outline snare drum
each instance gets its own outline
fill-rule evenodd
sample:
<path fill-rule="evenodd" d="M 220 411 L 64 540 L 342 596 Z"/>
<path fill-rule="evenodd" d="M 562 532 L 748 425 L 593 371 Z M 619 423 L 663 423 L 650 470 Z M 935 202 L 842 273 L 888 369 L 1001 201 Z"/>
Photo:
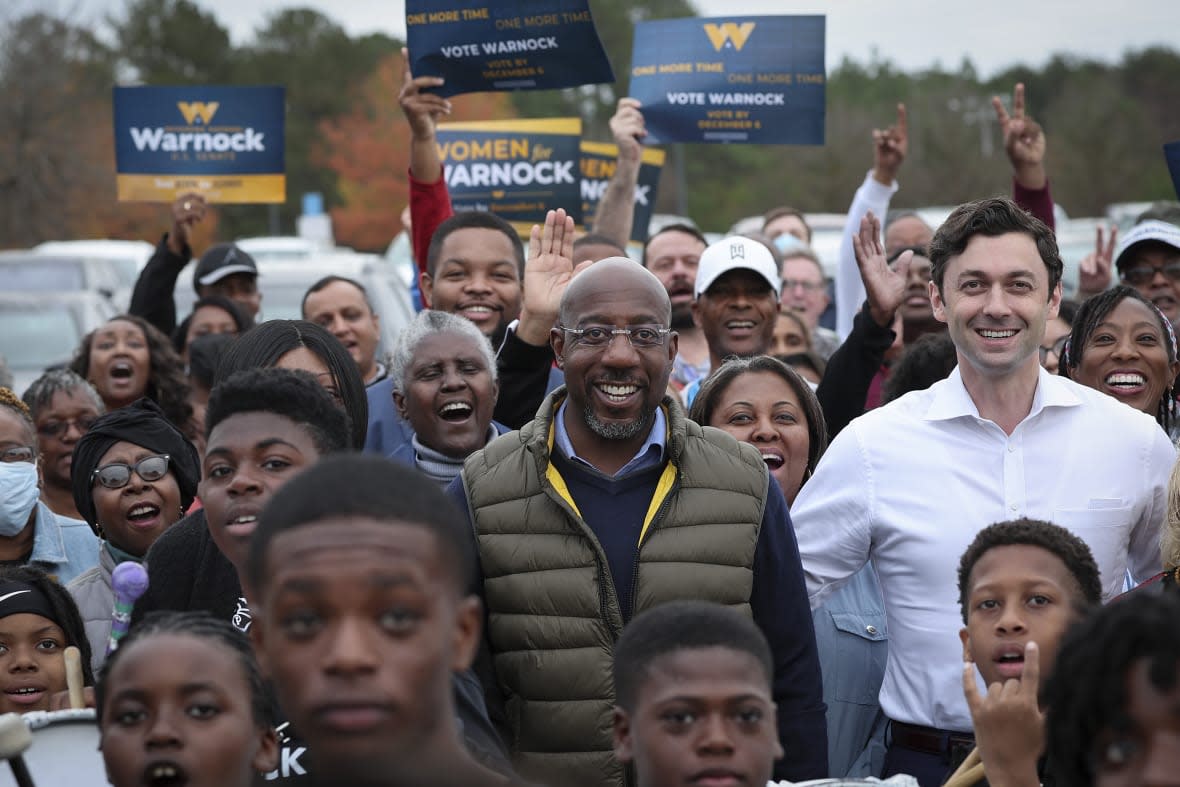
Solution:
<path fill-rule="evenodd" d="M 108 787 L 103 760 L 98 747 L 100 736 L 94 709 L 39 711 L 24 714 L 23 719 L 32 731 L 33 743 L 22 755 L 36 787 Z M 7 762 L 0 762 L 0 787 L 17 787 L 10 767 Z"/>

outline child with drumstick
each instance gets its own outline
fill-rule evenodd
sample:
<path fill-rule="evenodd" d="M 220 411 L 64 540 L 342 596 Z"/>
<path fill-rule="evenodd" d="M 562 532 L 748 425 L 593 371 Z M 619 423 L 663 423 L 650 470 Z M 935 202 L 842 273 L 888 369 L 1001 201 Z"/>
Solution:
<path fill-rule="evenodd" d="M 946 784 L 961 787 L 986 783 L 993 787 L 1031 787 L 1052 783 L 1044 763 L 1045 719 L 1038 698 L 1038 687 L 1052 669 L 1061 640 L 1067 629 L 1101 602 L 1100 573 L 1089 548 L 1082 540 L 1065 529 L 1043 521 L 1022 519 L 996 524 L 981 530 L 962 557 L 959 570 L 960 601 L 965 626 L 960 632 L 964 653 L 964 690 L 973 720 L 977 748 Z M 979 691 L 976 682 L 976 669 L 988 687 L 985 694 Z"/>
<path fill-rule="evenodd" d="M 90 648 L 79 612 L 70 595 L 63 587 L 38 568 L 22 566 L 4 569 L 0 574 L 0 713 L 56 710 L 69 707 L 65 650 L 72 645 L 80 649 L 82 681 L 86 686 L 94 684 L 90 663 Z"/>
<path fill-rule="evenodd" d="M 272 721 L 269 695 L 247 639 L 229 623 L 203 613 L 162 612 L 147 616 L 108 659 L 96 689 L 101 748 L 109 782 L 116 787 L 141 787 L 145 785 L 185 785 L 189 787 L 248 787 L 278 765 L 279 747 Z"/>

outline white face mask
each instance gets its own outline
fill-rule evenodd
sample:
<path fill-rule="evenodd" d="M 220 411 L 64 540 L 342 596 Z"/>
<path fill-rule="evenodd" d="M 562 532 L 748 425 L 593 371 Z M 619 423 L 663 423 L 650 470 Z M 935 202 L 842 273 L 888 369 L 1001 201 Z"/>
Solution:
<path fill-rule="evenodd" d="M 21 532 L 26 526 L 39 498 L 37 465 L 29 462 L 0 462 L 0 537 L 12 537 Z"/>

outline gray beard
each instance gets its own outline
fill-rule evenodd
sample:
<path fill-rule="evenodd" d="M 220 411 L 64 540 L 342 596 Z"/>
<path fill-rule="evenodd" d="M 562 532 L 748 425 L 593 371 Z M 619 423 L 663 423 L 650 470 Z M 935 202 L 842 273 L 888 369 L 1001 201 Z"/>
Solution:
<path fill-rule="evenodd" d="M 598 436 L 607 440 L 623 441 L 632 439 L 650 430 L 652 421 L 654 417 L 654 412 L 649 412 L 641 419 L 627 423 L 606 423 L 598 419 L 588 404 L 584 411 L 584 419 L 588 427 Z"/>

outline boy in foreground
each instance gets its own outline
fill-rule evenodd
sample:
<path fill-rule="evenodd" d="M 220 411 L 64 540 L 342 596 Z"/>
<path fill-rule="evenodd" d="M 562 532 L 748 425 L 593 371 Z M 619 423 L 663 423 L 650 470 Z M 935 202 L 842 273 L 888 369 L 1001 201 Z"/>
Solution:
<path fill-rule="evenodd" d="M 1099 569 L 1086 543 L 1065 529 L 1043 521 L 1022 519 L 996 524 L 981 530 L 962 557 L 959 570 L 960 602 L 965 626 L 960 632 L 964 653 L 963 689 L 973 718 L 978 757 L 982 759 L 990 787 L 1032 787 L 1052 783 L 1044 763 L 1045 717 L 1038 699 L 1039 682 L 1052 671 L 1061 640 L 1069 626 L 1081 620 L 1100 603 L 1102 588 Z M 971 779 L 952 779 L 948 784 L 978 784 L 983 775 L 977 768 Z M 975 675 L 976 668 L 987 686 L 986 694 L 978 690 Z"/>
<path fill-rule="evenodd" d="M 300 482 L 279 488 L 263 510 L 251 542 L 245 578 L 254 616 L 250 634 L 261 662 L 274 683 L 281 708 L 308 744 L 313 783 L 370 787 L 507 784 L 508 780 L 476 763 L 463 746 L 455 716 L 452 676 L 470 667 L 480 641 L 481 605 L 469 590 L 475 571 L 472 547 L 462 517 L 441 491 L 413 470 L 375 456 L 343 455 L 326 458 L 300 475 Z"/>
<path fill-rule="evenodd" d="M 695 784 L 742 784 L 760 787 L 769 781 L 775 761 L 784 755 L 777 735 L 776 710 L 771 691 L 772 659 L 767 641 L 753 621 L 728 607 L 700 601 L 679 601 L 660 605 L 636 617 L 624 630 L 615 648 L 613 668 L 617 702 L 614 712 L 614 750 L 618 759 L 634 771 L 639 787 L 668 787 Z"/>

